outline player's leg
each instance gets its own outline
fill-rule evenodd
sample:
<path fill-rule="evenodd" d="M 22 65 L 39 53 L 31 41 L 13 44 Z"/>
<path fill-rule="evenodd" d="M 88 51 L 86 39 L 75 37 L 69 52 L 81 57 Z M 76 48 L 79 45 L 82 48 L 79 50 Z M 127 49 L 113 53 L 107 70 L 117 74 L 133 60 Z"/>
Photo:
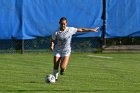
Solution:
<path fill-rule="evenodd" d="M 55 75 L 56 81 L 58 78 L 58 71 L 59 65 L 61 58 L 61 57 L 54 56 L 54 60 L 53 73 L 54 77 Z"/>
<path fill-rule="evenodd" d="M 60 66 L 61 70 L 60 69 L 60 74 L 63 75 L 65 70 L 66 70 L 69 60 L 69 57 L 71 56 L 65 56 L 61 58 L 61 62 Z"/>

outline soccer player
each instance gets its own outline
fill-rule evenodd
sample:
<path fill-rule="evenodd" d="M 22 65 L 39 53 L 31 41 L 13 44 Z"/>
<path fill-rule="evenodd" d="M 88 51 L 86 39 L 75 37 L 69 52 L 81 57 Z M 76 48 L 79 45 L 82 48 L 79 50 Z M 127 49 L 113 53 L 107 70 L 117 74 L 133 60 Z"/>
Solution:
<path fill-rule="evenodd" d="M 55 52 L 54 53 L 54 59 L 53 74 L 55 77 L 57 81 L 58 77 L 59 72 L 58 74 L 59 64 L 60 66 L 60 74 L 63 75 L 65 70 L 66 70 L 69 60 L 69 59 L 71 52 L 71 43 L 72 35 L 73 35 L 77 32 L 89 32 L 89 31 L 93 32 L 97 32 L 97 31 L 99 27 L 93 28 L 92 29 L 86 28 L 81 28 L 67 27 L 67 19 L 64 17 L 62 17 L 59 22 L 60 26 L 58 30 L 59 31 L 57 31 L 52 35 L 51 46 L 51 51 Z"/>

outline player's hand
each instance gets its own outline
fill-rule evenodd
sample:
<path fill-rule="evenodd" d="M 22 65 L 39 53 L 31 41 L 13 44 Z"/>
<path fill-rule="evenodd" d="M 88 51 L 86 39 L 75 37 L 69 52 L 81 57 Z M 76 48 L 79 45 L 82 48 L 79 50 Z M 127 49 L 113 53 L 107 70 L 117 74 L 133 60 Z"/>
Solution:
<path fill-rule="evenodd" d="M 52 47 L 51 45 L 50 50 L 53 51 L 54 49 L 53 45 Z"/>
<path fill-rule="evenodd" d="M 95 27 L 97 28 L 93 28 L 92 31 L 97 32 L 98 32 L 99 27 Z"/>

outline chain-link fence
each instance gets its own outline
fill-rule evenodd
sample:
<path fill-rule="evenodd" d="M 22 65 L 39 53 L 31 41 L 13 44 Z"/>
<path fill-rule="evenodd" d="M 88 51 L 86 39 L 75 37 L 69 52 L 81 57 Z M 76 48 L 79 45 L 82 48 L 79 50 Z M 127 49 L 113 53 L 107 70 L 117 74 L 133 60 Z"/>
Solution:
<path fill-rule="evenodd" d="M 50 37 L 39 37 L 35 39 L 23 40 L 18 40 L 14 39 L 6 40 L 0 40 L 0 53 L 21 53 L 38 52 L 50 52 Z M 71 43 L 72 48 L 72 52 L 102 52 L 102 42 L 101 38 L 97 37 L 78 38 L 74 37 L 72 40 L 72 45 Z M 136 38 L 137 37 L 133 38 L 114 38 L 106 39 L 106 48 L 110 46 L 127 45 L 131 45 L 132 50 L 133 48 L 133 46 L 136 45 L 140 45 L 140 38 Z M 138 46 L 137 46 L 138 48 L 140 47 Z M 135 51 L 135 46 L 134 49 Z M 113 48 L 114 50 L 114 47 Z"/>
<path fill-rule="evenodd" d="M 6 40 L 0 40 L 0 53 L 22 53 L 37 52 L 49 52 L 50 50 L 50 37 L 39 37 L 35 39 L 23 40 L 18 40 L 14 39 Z M 95 37 L 93 38 L 73 38 L 72 41 L 72 45 L 71 43 L 72 48 L 72 52 L 96 52 L 100 50 L 101 48 L 101 39 L 97 37 L 95 39 Z"/>
<path fill-rule="evenodd" d="M 118 38 L 110 38 L 106 39 L 106 44 L 107 46 L 116 45 L 140 45 L 140 37 L 122 37 Z"/>
<path fill-rule="evenodd" d="M 122 38 L 112 38 L 106 39 L 106 45 L 103 50 L 103 52 L 140 52 L 140 38 L 138 37 L 122 37 L 124 38 L 120 37 Z"/>

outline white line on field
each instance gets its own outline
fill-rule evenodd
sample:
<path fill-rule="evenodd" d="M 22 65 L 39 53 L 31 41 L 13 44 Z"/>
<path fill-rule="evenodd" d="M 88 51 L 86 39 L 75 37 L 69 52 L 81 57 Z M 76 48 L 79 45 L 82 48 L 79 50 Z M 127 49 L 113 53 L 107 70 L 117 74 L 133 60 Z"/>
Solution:
<path fill-rule="evenodd" d="M 86 56 L 91 57 L 102 58 L 112 59 L 113 57 L 101 56 L 89 55 Z"/>

